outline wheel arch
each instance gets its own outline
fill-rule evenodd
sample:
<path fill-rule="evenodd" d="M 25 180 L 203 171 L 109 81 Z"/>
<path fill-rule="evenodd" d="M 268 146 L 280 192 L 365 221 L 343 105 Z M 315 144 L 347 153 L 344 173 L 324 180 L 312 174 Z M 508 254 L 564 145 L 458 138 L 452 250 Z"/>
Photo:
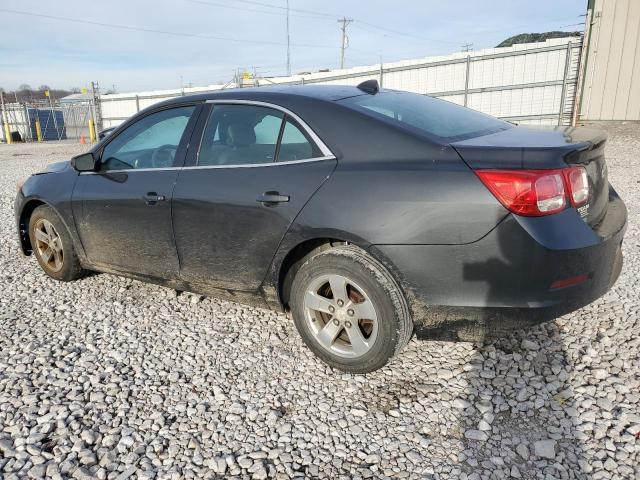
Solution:
<path fill-rule="evenodd" d="M 407 297 L 407 293 L 402 282 L 402 276 L 393 263 L 381 252 L 373 246 L 348 238 L 348 236 L 327 236 L 306 239 L 298 243 L 294 246 L 290 248 L 278 266 L 277 287 L 278 300 L 282 309 L 288 310 L 289 295 L 291 288 L 291 283 L 297 270 L 302 263 L 304 259 L 314 251 L 328 249 L 335 245 L 350 244 L 357 246 L 383 265 L 394 279 L 400 288 L 401 292 Z"/>
<path fill-rule="evenodd" d="M 29 223 L 31 216 L 36 208 L 43 205 L 46 205 L 55 210 L 51 205 L 39 198 L 32 198 L 25 202 L 20 213 L 18 229 L 19 227 L 20 244 L 23 254 L 27 255 L 31 255 L 33 250 L 29 236 Z"/>
<path fill-rule="evenodd" d="M 288 306 L 291 283 L 297 270 L 305 258 L 314 251 L 330 248 L 334 245 L 338 244 L 351 243 L 346 240 L 337 238 L 323 237 L 307 239 L 298 243 L 289 250 L 280 263 L 278 268 L 277 283 L 277 290 L 279 303 L 283 309 L 287 310 Z"/>
<path fill-rule="evenodd" d="M 77 246 L 77 241 L 74 235 L 74 230 L 70 228 L 68 221 L 56 206 L 39 196 L 28 197 L 24 202 L 19 216 L 18 225 L 21 248 L 25 255 L 31 255 L 32 251 L 32 247 L 29 235 L 29 222 L 32 215 L 36 208 L 44 205 L 50 208 L 58 217 L 71 236 L 74 246 Z"/>

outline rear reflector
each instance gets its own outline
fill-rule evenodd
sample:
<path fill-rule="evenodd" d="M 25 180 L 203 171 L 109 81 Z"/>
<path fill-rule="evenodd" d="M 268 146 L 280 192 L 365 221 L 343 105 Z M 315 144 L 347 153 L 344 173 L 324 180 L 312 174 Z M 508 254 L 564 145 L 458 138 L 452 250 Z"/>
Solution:
<path fill-rule="evenodd" d="M 554 281 L 550 286 L 550 290 L 554 290 L 577 285 L 585 282 L 588 278 L 587 274 L 580 275 L 563 279 Z"/>
<path fill-rule="evenodd" d="M 579 166 L 562 169 L 548 170 L 476 170 L 475 172 L 483 183 L 506 208 L 516 214 L 526 216 L 541 216 L 553 214 L 564 210 L 570 201 L 571 206 L 578 207 L 585 204 L 589 197 L 589 190 L 588 179 L 584 168 Z"/>

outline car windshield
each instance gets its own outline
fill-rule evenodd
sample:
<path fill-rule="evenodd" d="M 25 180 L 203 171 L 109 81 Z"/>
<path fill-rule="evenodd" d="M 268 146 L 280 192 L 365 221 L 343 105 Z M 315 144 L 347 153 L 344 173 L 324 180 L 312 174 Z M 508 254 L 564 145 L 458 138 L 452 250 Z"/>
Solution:
<path fill-rule="evenodd" d="M 367 114 L 395 124 L 409 130 L 428 135 L 447 142 L 483 135 L 510 128 L 511 124 L 480 112 L 454 104 L 454 103 L 415 93 L 386 91 L 373 95 L 361 95 L 344 99 L 341 102 Z"/>

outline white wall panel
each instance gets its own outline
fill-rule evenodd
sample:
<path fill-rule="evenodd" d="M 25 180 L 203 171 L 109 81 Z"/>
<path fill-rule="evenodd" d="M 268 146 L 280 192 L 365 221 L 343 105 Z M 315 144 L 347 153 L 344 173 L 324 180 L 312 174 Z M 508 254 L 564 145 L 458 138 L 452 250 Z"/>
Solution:
<path fill-rule="evenodd" d="M 579 119 L 586 120 L 640 120 L 640 0 L 595 0 L 591 14 L 590 40 L 586 53 L 587 60 L 584 85 L 581 96 L 581 103 Z"/>

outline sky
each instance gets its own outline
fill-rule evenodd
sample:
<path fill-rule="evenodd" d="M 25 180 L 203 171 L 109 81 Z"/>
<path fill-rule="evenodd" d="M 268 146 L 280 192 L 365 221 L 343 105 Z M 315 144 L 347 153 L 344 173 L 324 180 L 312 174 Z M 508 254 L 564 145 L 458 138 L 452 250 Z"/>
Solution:
<path fill-rule="evenodd" d="M 0 0 L 1 37 L 0 48 L 0 86 L 9 91 L 26 83 L 35 88 L 44 84 L 56 88 L 87 87 L 91 81 L 98 81 L 103 91 L 114 88 L 119 92 L 175 88 L 185 85 L 202 86 L 230 81 L 238 68 L 267 76 L 287 74 L 286 0 L 112 0 L 105 2 L 70 0 Z M 588 0 L 323 0 L 290 0 L 291 73 L 339 67 L 341 38 L 339 18 L 354 19 L 347 27 L 348 43 L 345 63 L 347 67 L 454 53 L 470 42 L 474 49 L 493 47 L 513 34 L 556 30 L 581 31 Z"/>

